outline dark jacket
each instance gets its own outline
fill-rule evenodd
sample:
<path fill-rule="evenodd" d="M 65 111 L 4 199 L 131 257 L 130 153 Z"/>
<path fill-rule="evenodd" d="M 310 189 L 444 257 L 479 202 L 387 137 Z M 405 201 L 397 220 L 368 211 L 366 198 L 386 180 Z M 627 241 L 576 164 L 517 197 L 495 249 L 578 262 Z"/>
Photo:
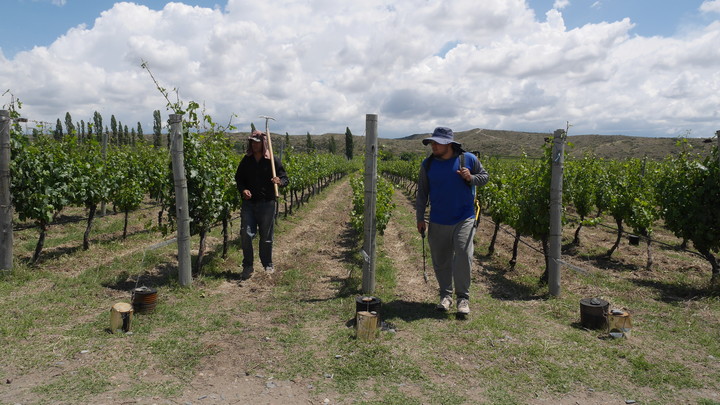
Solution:
<path fill-rule="evenodd" d="M 251 201 L 262 201 L 275 200 L 274 187 L 271 181 L 272 175 L 270 160 L 264 157 L 257 162 L 253 156 L 245 155 L 238 166 L 235 176 L 236 185 L 240 193 L 247 188 L 252 194 Z M 274 157 L 276 176 L 280 178 L 280 182 L 279 186 L 284 187 L 289 183 L 287 174 L 280 160 L 276 157 Z"/>

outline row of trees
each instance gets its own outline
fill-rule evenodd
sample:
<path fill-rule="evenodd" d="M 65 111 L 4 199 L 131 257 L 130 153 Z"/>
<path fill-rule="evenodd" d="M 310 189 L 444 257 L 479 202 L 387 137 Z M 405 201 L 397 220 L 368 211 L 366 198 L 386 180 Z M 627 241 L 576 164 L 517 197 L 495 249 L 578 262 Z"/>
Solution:
<path fill-rule="evenodd" d="M 293 147 L 294 149 L 310 153 L 314 153 L 324 149 L 330 154 L 336 154 L 339 152 L 338 148 L 338 144 L 333 135 L 330 135 L 324 145 L 320 145 L 314 140 L 309 132 L 307 131 L 304 144 Z M 352 133 L 348 127 L 346 127 L 345 138 L 345 150 L 344 155 L 348 160 L 352 160 L 354 156 L 353 151 L 354 144 Z M 284 145 L 288 147 L 292 146 L 290 139 L 290 135 L 286 132 L 284 141 Z"/>
<path fill-rule="evenodd" d="M 710 156 L 694 155 L 686 142 L 681 140 L 678 144 L 683 152 L 659 162 L 645 159 L 607 160 L 588 155 L 578 159 L 567 159 L 565 165 L 563 195 L 566 218 L 576 214 L 579 226 L 575 229 L 573 244 L 581 243 L 581 227 L 598 224 L 607 215 L 614 221 L 617 237 L 606 253 L 609 258 L 616 251 L 627 228 L 645 240 L 647 249 L 647 269 L 653 266 L 652 246 L 654 229 L 661 223 L 681 240 L 681 246 L 685 247 L 690 241 L 711 266 L 712 283 L 720 282 L 720 270 L 715 256 L 720 250 L 720 178 L 718 148 L 714 148 Z M 516 263 L 519 236 L 529 236 L 541 242 L 546 256 L 546 271 L 542 278 L 547 277 L 551 162 L 549 142 L 542 159 L 520 158 L 516 160 L 484 158 L 483 162 L 490 174 L 490 182 L 477 191 L 485 213 L 496 225 L 488 250 L 492 254 L 501 223 L 508 225 L 516 231 L 511 266 Z M 410 192 L 414 192 L 421 157 L 410 161 L 385 162 L 380 168 Z"/>
<path fill-rule="evenodd" d="M 626 224 L 634 234 L 642 236 L 646 243 L 647 251 L 646 268 L 650 269 L 654 263 L 651 246 L 655 230 L 662 221 L 663 226 L 680 239 L 680 247 L 686 248 L 690 241 L 711 266 L 712 276 L 711 280 L 715 283 L 720 281 L 720 270 L 715 256 L 720 250 L 720 177 L 718 147 L 713 148 L 711 154 L 704 157 L 692 153 L 687 142 L 681 139 L 677 143 L 682 152 L 659 162 L 645 159 L 632 159 L 621 161 L 608 161 L 591 156 L 568 162 L 568 201 L 575 209 L 581 221 L 575 233 L 574 243 L 579 243 L 580 228 L 587 223 L 597 223 L 603 213 L 611 216 L 616 224 L 617 236 L 615 242 L 607 252 L 607 256 L 611 256 L 619 245 Z"/>
<path fill-rule="evenodd" d="M 79 141 L 84 142 L 90 139 L 94 139 L 101 144 L 104 137 L 110 145 L 133 145 L 140 141 L 145 141 L 145 136 L 140 122 L 134 127 L 130 128 L 119 121 L 112 115 L 110 121 L 110 126 L 103 126 L 103 120 L 102 116 L 99 112 L 95 111 L 91 120 L 86 123 L 83 119 L 78 122 L 74 122 L 69 112 L 66 113 L 64 123 L 58 118 L 52 135 L 55 140 L 59 141 L 63 139 L 65 135 L 75 136 Z M 45 130 L 44 123 L 40 123 L 41 125 L 33 129 L 32 135 L 36 139 L 44 135 Z"/>
<path fill-rule="evenodd" d="M 81 143 L 76 136 L 66 135 L 59 141 L 44 136 L 32 141 L 24 135 L 19 128 L 14 127 L 12 132 L 11 191 L 19 220 L 33 223 L 38 229 L 39 237 L 31 262 L 35 263 L 39 259 L 49 226 L 56 220 L 64 208 L 72 206 L 84 207 L 88 215 L 82 248 L 89 249 L 92 225 L 99 205 L 103 203 L 112 204 L 115 209 L 125 214 L 124 238 L 127 234 L 128 215 L 146 201 L 153 201 L 159 208 L 156 227 L 165 233 L 175 230 L 175 200 L 170 158 L 166 149 L 142 142 L 132 145 L 111 145 L 105 150 L 95 138 L 87 138 Z M 196 268 L 201 268 L 205 247 L 206 235 L 214 225 L 223 224 L 223 255 L 227 254 L 229 222 L 233 213 L 239 209 L 241 201 L 233 180 L 241 156 L 225 133 L 228 129 L 215 124 L 209 116 L 195 113 L 196 105 L 188 109 L 189 120 L 184 123 L 184 153 L 192 233 L 200 236 L 200 245 Z M 359 167 L 358 162 L 350 161 L 339 155 L 297 153 L 291 150 L 285 154 L 285 164 L 291 184 L 283 190 L 287 216 L 289 200 L 291 215 L 293 204 L 300 205 L 331 181 Z"/>
<path fill-rule="evenodd" d="M 103 143 L 103 138 L 111 145 L 134 145 L 139 142 L 147 142 L 141 123 L 137 122 L 136 127 L 129 127 L 116 119 L 115 115 L 111 115 L 109 126 L 103 123 L 103 117 L 99 112 L 95 111 L 92 118 L 86 122 L 86 120 L 74 121 L 70 113 L 66 112 L 64 120 L 57 119 L 54 130 L 51 131 L 52 136 L 56 141 L 60 141 L 66 136 L 73 136 L 82 143 L 94 138 L 98 143 Z M 165 136 L 167 142 L 163 142 L 163 124 L 160 110 L 154 110 L 153 115 L 153 123 L 152 144 L 158 148 L 164 144 L 169 148 L 170 142 L 169 133 Z M 37 126 L 32 129 L 32 138 L 37 139 L 50 133 L 50 129 L 45 122 L 39 122 Z"/>
<path fill-rule="evenodd" d="M 99 143 L 91 141 L 79 145 L 75 137 L 66 137 L 60 142 L 42 137 L 32 143 L 25 137 L 13 137 L 11 169 L 12 175 L 11 192 L 15 209 L 21 221 L 31 221 L 38 227 L 39 237 L 31 263 L 37 261 L 43 248 L 47 228 L 59 215 L 64 208 L 70 206 L 80 206 L 86 208 L 88 215 L 83 244 L 84 250 L 89 248 L 90 233 L 98 206 L 102 203 L 111 203 L 126 216 L 123 237 L 127 236 L 127 217 L 130 212 L 138 208 L 156 180 L 157 172 L 163 169 L 163 155 L 155 148 L 120 146 L 111 146 L 104 157 Z"/>
<path fill-rule="evenodd" d="M 81 143 L 93 138 L 102 145 L 104 139 L 111 145 L 134 145 L 139 142 L 145 142 L 146 138 L 141 123 L 137 122 L 136 127 L 129 127 L 116 119 L 115 115 L 111 115 L 110 125 L 103 126 L 103 117 L 99 112 L 95 111 L 91 120 L 81 120 L 77 122 L 73 121 L 71 114 L 67 111 L 63 122 L 58 117 L 52 136 L 55 140 L 60 141 L 67 135 L 75 136 Z M 298 145 L 297 149 L 310 153 L 325 149 L 331 154 L 338 154 L 338 146 L 335 137 L 331 135 L 324 145 L 318 145 L 308 131 L 303 145 Z M 162 133 L 163 125 L 160 110 L 154 110 L 153 115 L 153 125 L 152 144 L 157 147 L 163 146 L 170 147 L 170 138 L 168 133 L 164 143 Z M 346 127 L 345 138 L 345 155 L 350 161 L 353 157 L 353 138 L 350 129 Z M 45 123 L 39 123 L 37 127 L 32 129 L 32 136 L 36 139 L 45 135 L 51 128 L 46 128 Z M 290 145 L 290 136 L 286 132 L 285 144 Z"/>

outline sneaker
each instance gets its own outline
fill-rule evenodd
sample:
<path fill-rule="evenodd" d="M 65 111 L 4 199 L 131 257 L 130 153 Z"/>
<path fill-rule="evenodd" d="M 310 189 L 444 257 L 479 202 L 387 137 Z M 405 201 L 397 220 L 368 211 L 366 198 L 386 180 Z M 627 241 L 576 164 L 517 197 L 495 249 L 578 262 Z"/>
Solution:
<path fill-rule="evenodd" d="M 462 298 L 458 300 L 457 309 L 458 314 L 466 315 L 470 313 L 469 303 L 468 299 Z"/>
<path fill-rule="evenodd" d="M 264 267 L 266 274 L 271 274 L 275 272 L 275 270 L 273 266 L 272 265 Z"/>
<path fill-rule="evenodd" d="M 244 280 L 245 280 L 249 279 L 254 271 L 253 267 L 249 266 L 248 267 L 244 267 L 242 272 L 241 275 L 241 279 Z"/>
<path fill-rule="evenodd" d="M 452 305 L 452 300 L 453 299 L 448 296 L 444 296 L 446 297 L 442 297 L 440 302 L 439 303 L 436 308 L 439 311 L 448 311 Z"/>

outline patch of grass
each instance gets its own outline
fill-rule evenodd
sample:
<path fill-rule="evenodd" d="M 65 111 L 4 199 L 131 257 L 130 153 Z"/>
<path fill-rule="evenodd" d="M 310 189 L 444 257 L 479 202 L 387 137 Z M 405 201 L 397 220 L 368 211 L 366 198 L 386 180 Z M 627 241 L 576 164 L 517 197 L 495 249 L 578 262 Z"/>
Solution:
<path fill-rule="evenodd" d="M 500 386 L 496 384 L 492 384 L 487 390 L 488 399 L 490 403 L 496 404 L 519 405 L 524 403 L 512 387 L 508 386 Z"/>
<path fill-rule="evenodd" d="M 346 392 L 356 389 L 358 383 L 370 378 L 382 378 L 385 384 L 393 382 L 412 381 L 418 381 L 422 379 L 422 375 L 410 359 L 397 353 L 393 353 L 390 347 L 384 344 L 356 342 L 350 342 L 353 351 L 347 351 L 348 355 L 344 356 L 337 362 L 331 364 L 331 372 L 337 385 L 341 392 Z"/>
<path fill-rule="evenodd" d="M 42 395 L 49 400 L 74 401 L 80 401 L 91 395 L 98 394 L 104 391 L 108 388 L 109 384 L 105 376 L 89 367 L 86 367 L 76 370 L 64 373 L 56 378 L 52 379 L 50 382 L 33 387 L 32 391 Z"/>
<path fill-rule="evenodd" d="M 376 392 L 375 396 L 379 397 L 371 400 L 361 400 L 357 401 L 358 404 L 371 405 L 386 405 L 384 404 L 393 405 L 418 405 L 426 403 L 422 398 L 415 398 L 408 394 L 401 391 L 401 387 L 397 386 L 398 385 L 388 387 L 382 384 L 377 384 L 371 388 Z M 461 403 L 459 402 L 446 402 L 449 403 Z"/>
<path fill-rule="evenodd" d="M 184 384 L 178 382 L 168 381 L 162 382 L 137 382 L 127 389 L 120 391 L 119 396 L 127 398 L 135 398 L 144 396 L 147 397 L 164 397 L 162 398 L 172 397 L 181 394 L 184 389 L 186 388 Z"/>
<path fill-rule="evenodd" d="M 183 377 L 190 376 L 201 358 L 214 353 L 210 348 L 206 347 L 201 343 L 184 338 L 184 336 L 165 336 L 149 343 L 148 349 L 153 356 L 163 369 L 172 374 Z"/>
<path fill-rule="evenodd" d="M 666 385 L 670 385 L 679 388 L 701 388 L 703 385 L 699 383 L 688 369 L 682 365 L 671 361 L 655 359 L 649 361 L 643 353 L 631 356 L 627 359 L 631 367 L 631 380 L 636 384 L 640 386 L 647 386 L 657 388 Z"/>

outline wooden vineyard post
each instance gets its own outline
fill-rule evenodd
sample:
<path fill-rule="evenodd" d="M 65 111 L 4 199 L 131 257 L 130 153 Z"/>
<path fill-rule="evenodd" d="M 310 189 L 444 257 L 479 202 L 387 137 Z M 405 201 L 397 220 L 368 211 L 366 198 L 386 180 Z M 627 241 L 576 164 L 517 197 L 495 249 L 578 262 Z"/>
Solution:
<path fill-rule="evenodd" d="M 102 131 L 102 127 L 100 130 L 102 135 L 101 140 L 101 152 L 103 160 L 103 165 L 107 165 L 107 154 L 108 134 L 104 131 Z M 106 215 L 106 202 L 103 200 L 100 205 L 100 216 L 103 217 Z"/>
<path fill-rule="evenodd" d="M 370 295 L 374 293 L 375 287 L 375 262 L 376 240 L 376 210 L 377 188 L 377 114 L 366 114 L 366 139 L 365 162 L 364 185 L 364 221 L 363 256 L 365 260 L 363 268 L 362 287 L 364 295 Z"/>
<path fill-rule="evenodd" d="M 188 204 L 188 199 L 187 182 L 184 165 L 184 152 L 182 128 L 182 114 L 171 114 L 169 119 L 172 144 L 171 149 L 172 165 L 176 202 L 177 233 L 178 255 L 178 272 L 180 285 L 185 286 L 190 285 L 192 281 L 191 266 L 190 243 L 190 220 Z"/>
<path fill-rule="evenodd" d="M 562 200 L 563 178 L 564 152 L 564 144 L 567 131 L 559 129 L 554 132 L 553 141 L 551 172 L 550 207 L 549 251 L 550 259 L 548 262 L 548 283 L 550 294 L 554 296 L 560 296 L 560 270 L 562 227 Z"/>
<path fill-rule="evenodd" d="M 720 165 L 720 130 L 719 130 L 715 132 L 718 143 L 718 162 Z"/>
<path fill-rule="evenodd" d="M 356 313 L 356 325 L 357 329 L 356 332 L 358 340 L 374 340 L 377 335 L 378 331 L 378 314 L 366 311 L 360 311 Z"/>
<path fill-rule="evenodd" d="M 11 157 L 10 130 L 11 120 L 9 110 L 0 110 L 0 233 L 0 270 L 10 270 L 13 266 L 13 234 L 12 225 L 13 209 L 10 192 L 10 161 Z"/>

